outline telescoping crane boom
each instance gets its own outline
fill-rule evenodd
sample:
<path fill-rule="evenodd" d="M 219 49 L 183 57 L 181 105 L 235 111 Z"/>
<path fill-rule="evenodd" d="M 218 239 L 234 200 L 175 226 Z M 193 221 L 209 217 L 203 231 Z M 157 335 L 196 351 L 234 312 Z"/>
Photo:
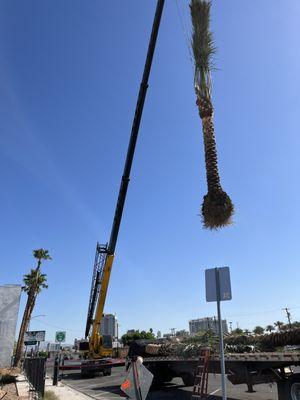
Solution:
<path fill-rule="evenodd" d="M 148 82 L 159 28 L 164 4 L 164 0 L 158 0 L 155 13 L 144 69 L 142 80 L 140 86 L 130 138 L 122 177 L 110 237 L 108 244 L 101 245 L 97 242 L 95 260 L 90 295 L 85 333 L 85 337 L 89 338 L 88 343 L 88 349 L 89 357 L 94 359 L 111 356 L 112 352 L 111 346 L 106 344 L 104 338 L 100 333 L 100 326 L 103 315 L 104 308 L 114 257 L 116 245 L 130 178 L 130 173 L 134 154 L 145 100 L 148 86 Z"/>

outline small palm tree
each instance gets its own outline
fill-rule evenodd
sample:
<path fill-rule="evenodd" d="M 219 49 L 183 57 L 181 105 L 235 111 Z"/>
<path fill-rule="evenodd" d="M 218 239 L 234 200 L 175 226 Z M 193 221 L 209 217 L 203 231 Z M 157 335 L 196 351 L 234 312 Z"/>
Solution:
<path fill-rule="evenodd" d="M 211 71 L 213 67 L 212 58 L 216 50 L 213 41 L 212 34 L 209 29 L 211 1 L 205 0 L 191 0 L 190 6 L 193 29 L 192 38 L 192 48 L 194 56 L 195 71 L 194 78 L 194 83 L 197 100 L 196 102 L 202 122 L 202 126 L 204 142 L 206 173 L 208 191 L 204 198 L 202 208 L 203 224 L 205 228 L 214 229 L 220 228 L 230 224 L 234 209 L 233 203 L 230 198 L 221 186 L 218 167 L 216 144 L 214 132 L 213 109 L 211 94 L 212 85 L 211 82 Z"/>
<path fill-rule="evenodd" d="M 33 251 L 33 256 L 38 260 L 36 268 L 31 270 L 29 274 L 24 275 L 23 281 L 24 281 L 23 291 L 28 294 L 27 300 L 20 328 L 18 340 L 15 353 L 14 366 L 18 366 L 20 362 L 24 341 L 24 336 L 29 324 L 30 319 L 34 308 L 37 296 L 43 288 L 48 288 L 46 274 L 42 274 L 40 270 L 41 266 L 42 260 L 51 260 L 48 250 L 39 249 Z"/>
<path fill-rule="evenodd" d="M 267 325 L 265 329 L 266 331 L 270 333 L 275 330 L 274 326 L 272 325 Z"/>
<path fill-rule="evenodd" d="M 243 335 L 244 331 L 240 328 L 237 328 L 233 330 L 232 333 L 234 335 Z"/>
<path fill-rule="evenodd" d="M 262 335 L 264 332 L 264 328 L 260 326 L 256 326 L 253 330 L 253 333 L 256 335 Z"/>

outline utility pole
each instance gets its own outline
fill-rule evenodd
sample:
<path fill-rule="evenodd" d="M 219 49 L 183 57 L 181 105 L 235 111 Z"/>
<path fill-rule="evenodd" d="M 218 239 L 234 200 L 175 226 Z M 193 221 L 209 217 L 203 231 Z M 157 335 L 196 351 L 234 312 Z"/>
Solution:
<path fill-rule="evenodd" d="M 210 326 L 210 319 L 211 318 L 207 317 L 207 328 L 209 331 L 211 327 Z"/>
<path fill-rule="evenodd" d="M 291 314 L 289 310 L 289 308 L 285 307 L 287 308 L 283 308 L 284 311 L 286 311 L 287 318 L 288 320 L 290 330 L 292 327 L 291 318 Z"/>

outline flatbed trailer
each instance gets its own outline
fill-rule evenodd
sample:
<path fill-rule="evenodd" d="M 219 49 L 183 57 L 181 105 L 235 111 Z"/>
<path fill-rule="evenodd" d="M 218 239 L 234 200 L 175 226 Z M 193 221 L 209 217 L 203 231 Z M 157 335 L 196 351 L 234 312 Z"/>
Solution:
<path fill-rule="evenodd" d="M 84 379 L 84 377 L 88 377 L 95 376 L 101 374 L 104 376 L 108 376 L 111 375 L 111 369 L 115 367 L 125 366 L 125 359 L 102 358 L 104 359 L 90 359 L 69 361 L 63 362 L 58 368 L 63 371 L 74 370 L 80 370 L 81 375 Z"/>
<path fill-rule="evenodd" d="M 233 384 L 247 384 L 249 392 L 255 392 L 253 385 L 273 382 L 277 383 L 279 400 L 300 400 L 300 373 L 295 373 L 292 368 L 300 365 L 300 352 L 280 352 L 270 353 L 230 353 L 225 354 L 225 367 L 228 380 Z M 194 374 L 199 362 L 199 358 L 186 358 L 174 356 L 168 357 L 143 357 L 143 364 L 154 374 L 154 384 L 158 385 L 170 381 L 176 377 L 181 377 L 186 386 L 190 386 L 194 384 Z M 220 360 L 219 355 L 211 355 L 209 365 L 209 373 L 220 374 Z"/>

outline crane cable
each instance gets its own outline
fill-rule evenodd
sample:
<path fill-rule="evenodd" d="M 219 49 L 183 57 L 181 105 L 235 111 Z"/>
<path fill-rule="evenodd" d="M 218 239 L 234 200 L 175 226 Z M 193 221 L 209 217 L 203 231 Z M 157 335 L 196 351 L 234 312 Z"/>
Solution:
<path fill-rule="evenodd" d="M 194 61 L 192 53 L 191 44 L 191 35 L 188 30 L 187 18 L 184 10 L 185 8 L 184 4 L 182 7 L 182 10 L 179 4 L 179 0 L 175 0 L 177 12 L 179 18 L 181 30 L 182 30 L 184 38 L 188 51 L 189 56 L 189 60 L 192 66 L 192 70 L 194 74 Z"/>

